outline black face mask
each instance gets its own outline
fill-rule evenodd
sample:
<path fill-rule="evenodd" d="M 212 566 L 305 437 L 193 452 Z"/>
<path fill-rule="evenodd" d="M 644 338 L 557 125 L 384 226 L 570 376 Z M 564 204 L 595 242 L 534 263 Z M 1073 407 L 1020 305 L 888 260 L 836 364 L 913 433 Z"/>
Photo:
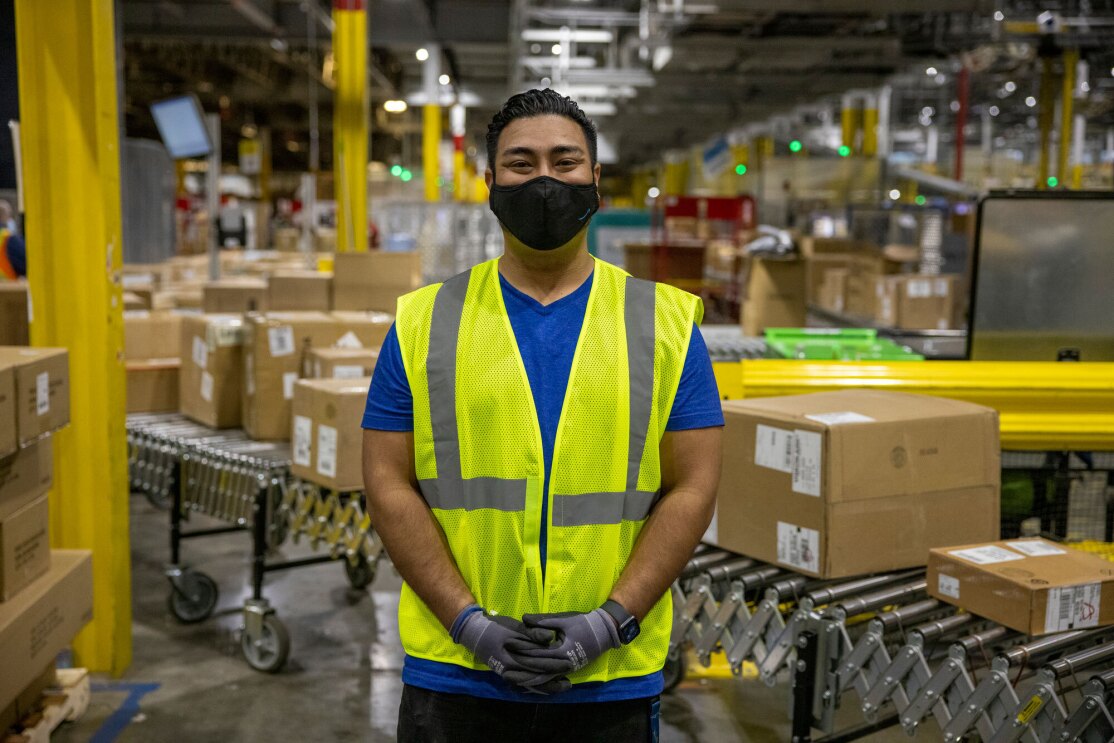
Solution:
<path fill-rule="evenodd" d="M 489 203 L 493 212 L 502 224 L 516 238 L 526 246 L 538 250 L 552 250 L 567 244 L 585 226 L 600 206 L 595 184 L 570 184 L 548 176 L 541 176 L 515 186 L 491 185 Z"/>

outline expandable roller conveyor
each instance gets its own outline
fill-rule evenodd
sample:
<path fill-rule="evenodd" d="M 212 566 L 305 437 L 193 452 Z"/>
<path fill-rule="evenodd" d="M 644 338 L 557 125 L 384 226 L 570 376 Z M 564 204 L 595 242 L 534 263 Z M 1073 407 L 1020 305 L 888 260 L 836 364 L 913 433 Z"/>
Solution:
<path fill-rule="evenodd" d="M 720 550 L 704 548 L 689 563 L 673 588 L 675 621 L 666 678 L 675 684 L 683 671 L 682 648 L 690 645 L 701 664 L 710 665 L 714 653 L 723 652 L 733 673 L 741 676 L 745 664 L 752 663 L 766 684 L 789 683 L 794 742 L 811 741 L 814 730 L 835 734 L 836 710 L 848 704 L 859 709 L 866 723 L 838 734 L 840 740 L 855 740 L 885 727 L 901 725 L 910 736 L 931 717 L 946 741 L 957 742 L 973 734 L 990 743 L 1070 741 L 1114 743 L 1114 628 L 1086 628 L 1033 638 L 928 596 L 923 568 L 837 580 L 812 578 Z"/>

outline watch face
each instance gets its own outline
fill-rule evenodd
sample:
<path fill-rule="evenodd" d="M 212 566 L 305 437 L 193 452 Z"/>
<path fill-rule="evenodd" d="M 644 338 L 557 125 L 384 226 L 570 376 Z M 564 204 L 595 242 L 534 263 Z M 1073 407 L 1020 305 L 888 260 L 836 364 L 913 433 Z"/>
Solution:
<path fill-rule="evenodd" d="M 624 644 L 627 644 L 634 640 L 640 633 L 640 628 L 637 622 L 632 617 L 620 628 L 621 634 L 621 638 Z"/>

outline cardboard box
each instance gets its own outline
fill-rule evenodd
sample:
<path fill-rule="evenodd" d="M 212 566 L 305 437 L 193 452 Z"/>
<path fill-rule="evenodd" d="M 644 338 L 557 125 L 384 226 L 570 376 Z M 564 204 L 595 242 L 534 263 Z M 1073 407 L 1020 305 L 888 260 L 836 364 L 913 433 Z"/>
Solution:
<path fill-rule="evenodd" d="M 174 359 L 180 358 L 181 323 L 182 313 L 169 311 L 154 311 L 141 310 L 124 312 L 125 348 L 125 360 Z"/>
<path fill-rule="evenodd" d="M 49 525 L 48 497 L 43 495 L 0 521 L 0 601 L 10 600 L 33 581 L 48 571 L 50 566 Z"/>
<path fill-rule="evenodd" d="M 285 270 L 271 274 L 268 283 L 268 308 L 272 311 L 316 311 L 327 312 L 332 308 L 332 286 L 333 278 L 331 274 L 311 271 L 291 271 Z"/>
<path fill-rule="evenodd" d="M 127 413 L 150 412 L 175 412 L 179 410 L 180 363 L 179 359 L 146 359 L 126 362 L 126 381 Z"/>
<path fill-rule="evenodd" d="M 1114 624 L 1114 564 L 1095 555 L 1041 539 L 1018 539 L 932 549 L 929 556 L 927 578 L 928 592 L 931 596 L 1018 631 L 1035 635 Z"/>
<path fill-rule="evenodd" d="M 308 366 L 313 379 L 354 379 L 372 376 L 379 352 L 379 348 L 324 348 L 322 349 L 311 349 L 308 353 Z"/>
<path fill-rule="evenodd" d="M 6 708 L 32 682 L 63 648 L 69 645 L 80 629 L 92 619 L 92 595 L 93 585 L 91 552 L 84 550 L 56 550 L 51 553 L 51 567 L 47 574 L 34 581 L 13 599 L 0 605 L 0 646 L 3 650 L 4 672 L 0 674 L 0 708 Z"/>
<path fill-rule="evenodd" d="M 275 250 L 285 252 L 298 252 L 301 233 L 299 229 L 290 227 L 280 227 L 275 230 L 273 236 L 273 244 Z"/>
<path fill-rule="evenodd" d="M 743 271 L 747 275 L 744 301 L 741 314 L 741 323 L 746 336 L 760 336 L 767 327 L 804 327 L 807 318 L 806 293 L 806 262 L 799 260 L 771 260 L 760 258 L 749 258 Z"/>
<path fill-rule="evenodd" d="M 376 251 L 339 253 L 335 257 L 334 282 L 334 307 L 338 310 L 371 310 L 394 313 L 398 297 L 422 286 L 422 273 L 421 256 L 419 252 L 390 252 Z"/>
<path fill-rule="evenodd" d="M 313 247 L 315 252 L 334 252 L 336 249 L 336 230 L 329 228 L 318 227 L 314 229 L 313 240 Z"/>
<path fill-rule="evenodd" d="M 68 364 L 68 352 L 63 348 L 0 347 L 0 369 L 11 369 L 14 388 L 11 394 L 15 404 L 15 426 L 19 446 L 27 446 L 41 436 L 67 425 L 69 421 L 70 402 Z M 0 456 L 12 452 L 9 447 L 0 448 Z M 5 385 L 4 374 L 0 371 L 0 385 Z M 5 437 L 0 433 L 0 445 Z M 0 429 L 11 427 L 0 424 Z"/>
<path fill-rule="evenodd" d="M 329 379 L 303 380 L 296 383 L 293 403 L 292 450 L 292 475 L 337 491 L 363 490 L 362 461 L 362 431 L 360 423 L 366 404 L 370 378 L 356 379 Z"/>
<path fill-rule="evenodd" d="M 394 320 L 394 315 L 381 312 L 335 311 L 329 314 L 344 327 L 345 333 L 338 341 L 337 345 L 350 348 L 360 347 L 368 349 L 381 347 Z"/>
<path fill-rule="evenodd" d="M 280 312 L 247 316 L 244 327 L 244 392 L 242 400 L 242 426 L 251 438 L 265 440 L 288 440 L 291 432 L 291 402 L 296 381 L 301 377 L 308 376 L 306 353 L 309 349 L 334 346 L 349 331 L 336 319 L 325 313 L 305 312 Z"/>
<path fill-rule="evenodd" d="M 56 666 L 53 658 L 46 668 L 32 680 L 28 686 L 23 689 L 14 700 L 5 707 L 0 709 L 0 731 L 6 731 L 39 709 L 44 691 L 56 684 Z"/>
<path fill-rule="evenodd" d="M 939 276 L 903 276 L 897 282 L 897 327 L 904 329 L 928 329 L 943 330 L 953 327 L 957 312 L 956 305 L 959 300 L 960 277 L 953 275 L 941 275 Z"/>
<path fill-rule="evenodd" d="M 268 289 L 266 280 L 255 278 L 235 278 L 206 283 L 203 288 L 202 310 L 206 313 L 242 313 L 251 311 L 264 312 L 268 310 Z"/>
<path fill-rule="evenodd" d="M 157 263 L 137 264 L 129 263 L 121 266 L 119 271 L 120 283 L 125 291 L 130 291 L 137 287 L 148 290 L 157 289 L 168 277 L 169 270 L 167 263 Z"/>
<path fill-rule="evenodd" d="M 179 403 L 181 413 L 203 424 L 216 428 L 238 427 L 241 423 L 241 387 L 243 380 L 243 318 L 239 315 L 198 315 L 182 317 L 181 326 L 181 348 L 183 352 L 179 374 Z"/>
<path fill-rule="evenodd" d="M 53 444 L 49 438 L 45 438 L 4 458 L 0 458 L 0 522 L 48 491 L 52 485 L 53 465 Z"/>
<path fill-rule="evenodd" d="M 822 255 L 836 254 L 843 255 L 869 253 L 878 249 L 876 245 L 865 241 L 846 237 L 826 237 L 804 236 L 799 241 L 801 254 L 807 258 Z"/>
<path fill-rule="evenodd" d="M 814 576 L 837 578 L 924 565 L 931 547 L 991 539 L 999 536 L 1000 451 L 997 411 L 970 403 L 926 396 L 878 391 L 856 390 L 725 402 L 724 462 L 718 496 L 716 526 L 708 540 L 724 548 Z"/>
<path fill-rule="evenodd" d="M 29 317 L 30 297 L 28 283 L 24 280 L 17 281 L 0 281 L 0 346 L 24 346 L 29 345 Z"/>
<path fill-rule="evenodd" d="M 846 288 L 849 270 L 845 268 L 829 268 L 823 274 L 823 282 L 819 289 L 816 305 L 823 309 L 838 313 L 844 313 Z"/>

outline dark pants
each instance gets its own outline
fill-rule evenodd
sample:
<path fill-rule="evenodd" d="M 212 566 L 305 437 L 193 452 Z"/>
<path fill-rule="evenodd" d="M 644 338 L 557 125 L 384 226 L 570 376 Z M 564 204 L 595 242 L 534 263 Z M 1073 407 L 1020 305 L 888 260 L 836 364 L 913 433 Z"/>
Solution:
<path fill-rule="evenodd" d="M 403 743 L 495 743 L 505 741 L 520 743 L 577 742 L 598 741 L 602 743 L 657 743 L 659 697 L 609 702 L 565 704 L 555 703 L 536 704 L 512 702 L 436 692 L 405 684 L 399 713 L 398 740 Z"/>

